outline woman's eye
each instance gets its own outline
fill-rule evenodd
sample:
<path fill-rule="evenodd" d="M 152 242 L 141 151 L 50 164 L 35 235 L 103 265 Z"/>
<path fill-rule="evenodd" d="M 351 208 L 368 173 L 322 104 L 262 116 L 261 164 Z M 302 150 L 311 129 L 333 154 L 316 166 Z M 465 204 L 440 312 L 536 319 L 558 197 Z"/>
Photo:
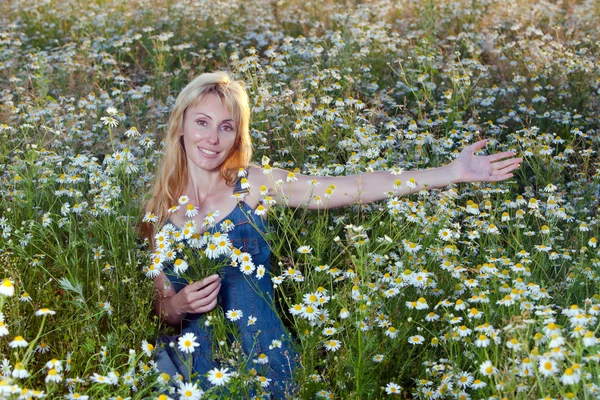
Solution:
<path fill-rule="evenodd" d="M 233 130 L 233 128 L 229 125 L 225 125 L 221 128 L 224 130 L 228 132 L 234 131 Z"/>
<path fill-rule="evenodd" d="M 198 120 L 197 123 L 198 124 L 202 126 L 205 126 L 207 124 L 206 121 L 202 120 Z"/>

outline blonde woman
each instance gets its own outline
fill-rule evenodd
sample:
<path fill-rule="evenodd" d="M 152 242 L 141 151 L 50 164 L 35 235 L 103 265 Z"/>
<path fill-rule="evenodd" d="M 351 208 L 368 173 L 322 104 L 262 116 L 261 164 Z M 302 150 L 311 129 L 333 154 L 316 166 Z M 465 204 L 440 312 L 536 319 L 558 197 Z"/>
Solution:
<path fill-rule="evenodd" d="M 276 398 L 283 398 L 290 385 L 297 359 L 292 339 L 277 315 L 273 301 L 273 289 L 268 276 L 270 249 L 264 239 L 265 219 L 254 212 L 262 197 L 259 188 L 266 187 L 269 195 L 281 204 L 291 207 L 330 208 L 382 200 L 388 192 L 402 195 L 423 189 L 444 187 L 454 182 L 498 181 L 510 178 L 522 159 L 513 157 L 512 151 L 488 156 L 475 156 L 474 152 L 485 146 L 485 139 L 466 147 L 452 163 L 436 169 L 402 172 L 400 187 L 395 183 L 399 177 L 390 172 L 380 171 L 340 177 L 318 177 L 318 185 L 310 184 L 314 178 L 274 168 L 267 171 L 251 165 L 252 147 L 249 131 L 250 116 L 248 96 L 242 83 L 231 79 L 225 72 L 201 74 L 185 87 L 177 98 L 169 123 L 163 156 L 146 210 L 157 215 L 160 225 L 168 222 L 180 228 L 189 220 L 183 209 L 171 214 L 167 211 L 184 193 L 199 212 L 193 219 L 199 227 L 207 213 L 220 210 L 220 220 L 230 220 L 236 226 L 228 234 L 234 246 L 252 255 L 253 264 L 265 266 L 268 275 L 262 279 L 245 276 L 236 268 L 229 268 L 223 276 L 212 275 L 200 281 L 188 284 L 167 268 L 155 278 L 156 297 L 155 310 L 168 324 L 182 327 L 182 334 L 194 333 L 199 344 L 193 354 L 193 371 L 197 373 L 202 384 L 206 385 L 206 372 L 218 367 L 211 354 L 211 330 L 198 322 L 200 316 L 214 308 L 219 300 L 225 310 L 239 310 L 242 315 L 255 317 L 255 324 L 248 324 L 246 317 L 236 322 L 241 333 L 241 348 L 251 358 L 258 357 L 267 360 L 263 372 L 268 384 L 266 391 Z M 172 375 L 178 373 L 185 375 L 175 348 L 165 347 L 157 358 L 159 368 Z M 142 234 L 152 242 L 155 233 L 151 224 L 144 224 Z M 309 200 L 317 196 L 328 200 L 320 204 Z M 277 184 L 293 179 L 293 184 Z"/>

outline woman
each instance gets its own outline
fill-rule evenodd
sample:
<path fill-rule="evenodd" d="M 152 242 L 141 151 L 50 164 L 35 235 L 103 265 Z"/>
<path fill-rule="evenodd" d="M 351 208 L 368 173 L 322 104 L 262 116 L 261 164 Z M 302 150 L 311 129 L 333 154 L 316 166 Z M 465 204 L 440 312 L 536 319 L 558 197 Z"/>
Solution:
<path fill-rule="evenodd" d="M 152 197 L 145 209 L 158 217 L 159 226 L 167 222 L 181 228 L 189 219 L 183 209 L 169 215 L 168 209 L 175 204 L 180 196 L 187 195 L 191 204 L 197 206 L 198 214 L 192 218 L 199 227 L 208 213 L 220 210 L 224 220 L 231 220 L 236 227 L 228 233 L 233 245 L 251 254 L 255 265 L 263 264 L 268 272 L 270 251 L 264 239 L 265 221 L 255 213 L 266 187 L 268 194 L 279 203 L 291 207 L 330 208 L 382 200 L 391 192 L 398 196 L 428 188 L 437 188 L 460 182 L 498 181 L 510 178 L 522 159 L 509 152 L 486 156 L 475 156 L 474 152 L 485 146 L 485 139 L 465 148 L 453 162 L 441 168 L 404 172 L 399 176 L 383 171 L 340 177 L 319 177 L 314 185 L 314 177 L 304 176 L 273 168 L 260 168 L 250 165 L 252 151 L 249 130 L 250 113 L 247 94 L 241 82 L 233 81 L 223 72 L 201 74 L 181 91 L 174 106 L 165 142 L 164 157 L 158 169 Z M 199 346 L 194 353 L 193 369 L 204 383 L 206 373 L 217 366 L 212 356 L 210 330 L 197 322 L 200 315 L 214 309 L 219 297 L 225 310 L 235 309 L 256 318 L 254 325 L 239 321 L 243 351 L 250 357 L 261 355 L 269 360 L 265 376 L 269 385 L 267 389 L 274 397 L 283 398 L 292 376 L 296 355 L 289 336 L 274 309 L 273 290 L 269 279 L 255 279 L 251 282 L 233 267 L 224 276 L 212 275 L 200 281 L 189 284 L 177 277 L 168 267 L 155 278 L 157 312 L 169 324 L 182 327 L 182 333 L 193 332 L 198 338 Z M 167 347 L 157 357 L 158 366 L 168 373 L 186 373 L 178 361 L 180 357 L 172 347 Z M 154 234 L 152 225 L 146 223 L 144 235 L 153 243 Z M 309 201 L 317 196 L 328 201 L 321 203 Z M 273 346 L 273 340 L 280 340 L 280 346 Z M 404 184 L 396 184 L 399 177 Z"/>

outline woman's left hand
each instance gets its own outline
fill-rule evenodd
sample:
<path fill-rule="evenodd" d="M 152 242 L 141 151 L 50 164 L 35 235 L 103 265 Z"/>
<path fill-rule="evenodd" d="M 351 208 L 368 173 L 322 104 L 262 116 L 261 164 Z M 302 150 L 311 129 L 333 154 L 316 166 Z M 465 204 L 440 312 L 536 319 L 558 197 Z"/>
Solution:
<path fill-rule="evenodd" d="M 523 160 L 522 158 L 510 158 L 516 154 L 510 151 L 484 156 L 478 156 L 473 153 L 481 149 L 488 143 L 485 139 L 474 143 L 464 148 L 455 160 L 448 165 L 451 170 L 453 183 L 466 182 L 501 181 L 513 177 L 512 171 L 516 169 Z"/>

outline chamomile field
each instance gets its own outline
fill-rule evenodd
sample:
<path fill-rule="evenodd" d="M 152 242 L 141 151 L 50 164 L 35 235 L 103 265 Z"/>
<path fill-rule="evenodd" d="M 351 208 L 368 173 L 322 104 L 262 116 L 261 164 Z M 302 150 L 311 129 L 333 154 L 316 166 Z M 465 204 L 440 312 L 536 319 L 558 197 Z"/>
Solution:
<path fill-rule="evenodd" d="M 600 2 L 589 0 L 538 1 L 530 0 L 266 1 L 40 0 L 0 2 L 0 399 L 167 399 L 268 398 L 270 383 L 261 372 L 269 359 L 249 357 L 237 345 L 231 320 L 254 322 L 256 317 L 218 307 L 209 314 L 218 340 L 214 347 L 223 368 L 213 371 L 208 386 L 159 373 L 154 360 L 159 336 L 178 334 L 153 313 L 153 277 L 170 261 L 200 278 L 209 274 L 190 252 L 209 259 L 226 254 L 247 276 L 274 284 L 278 314 L 291 333 L 298 355 L 293 385 L 285 393 L 289 399 L 595 399 L 600 398 L 600 259 L 598 150 L 600 129 Z M 320 178 L 387 169 L 397 174 L 397 186 L 410 185 L 402 171 L 437 167 L 451 162 L 463 147 L 485 138 L 488 142 L 481 155 L 511 150 L 524 160 L 511 179 L 497 183 L 461 184 L 344 208 L 312 210 L 284 207 L 265 194 L 255 212 L 267 214 L 271 271 L 240 258 L 227 241 L 221 253 L 215 234 L 198 234 L 193 224 L 178 232 L 166 228 L 156 239 L 157 254 L 139 237 L 138 224 L 154 219 L 143 211 L 159 160 L 169 115 L 178 92 L 199 73 L 224 70 L 245 83 L 251 102 L 254 163 L 266 174 L 275 167 L 291 171 L 283 185 L 295 185 L 295 174 L 313 175 L 316 186 Z M 229 228 L 221 220 L 229 210 L 222 209 L 206 217 L 206 225 L 216 224 L 223 237 Z M 194 348 L 193 338 L 173 343 L 183 349 Z M 326 205 L 328 196 L 307 198 L 306 202 Z"/>

